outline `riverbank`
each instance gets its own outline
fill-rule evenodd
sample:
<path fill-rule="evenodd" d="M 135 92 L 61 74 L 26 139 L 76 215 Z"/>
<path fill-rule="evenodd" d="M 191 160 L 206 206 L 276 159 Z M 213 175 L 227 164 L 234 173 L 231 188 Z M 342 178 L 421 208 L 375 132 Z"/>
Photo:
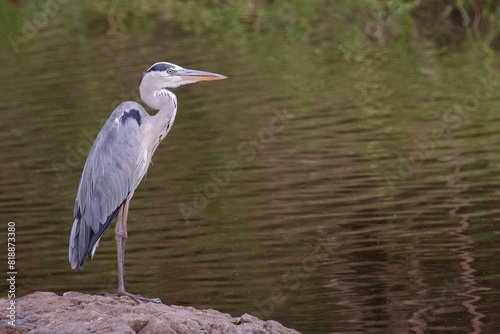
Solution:
<path fill-rule="evenodd" d="M 96 295 L 91 295 L 74 292 L 68 292 L 61 296 L 51 292 L 36 292 L 15 300 L 15 328 L 10 323 L 9 315 L 10 299 L 0 299 L 0 332 L 5 333 L 118 333 L 126 334 L 169 333 L 173 334 L 178 333 L 260 333 L 301 334 L 295 330 L 287 328 L 272 320 L 264 321 L 246 313 L 238 318 L 212 309 L 200 310 L 194 308 L 174 305 L 155 304 L 150 302 L 137 304 L 127 297 L 107 297 Z"/>

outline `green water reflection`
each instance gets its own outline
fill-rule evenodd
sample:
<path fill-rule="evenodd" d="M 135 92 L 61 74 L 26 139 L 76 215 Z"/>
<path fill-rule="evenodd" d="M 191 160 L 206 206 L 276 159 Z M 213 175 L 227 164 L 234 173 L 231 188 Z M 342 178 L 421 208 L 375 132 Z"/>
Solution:
<path fill-rule="evenodd" d="M 500 132 L 497 56 L 492 50 L 472 44 L 445 51 L 419 39 L 369 40 L 349 49 L 358 38 L 356 30 L 342 31 L 343 43 L 326 30 L 304 41 L 307 23 L 285 38 L 277 33 L 233 32 L 226 38 L 217 37 L 215 30 L 197 30 L 187 23 L 142 22 L 140 14 L 127 32 L 127 23 L 110 35 L 108 22 L 101 16 L 94 20 L 73 8 L 79 4 L 68 1 L 51 27 L 40 31 L 15 53 L 8 39 L 2 39 L 0 83 L 0 147 L 0 206 L 2 221 L 17 222 L 18 295 L 40 290 L 97 293 L 116 289 L 116 263 L 113 230 L 106 232 L 95 256 L 80 274 L 71 270 L 66 255 L 76 189 L 88 149 L 104 121 L 121 100 L 139 100 L 137 86 L 143 71 L 156 61 L 170 61 L 186 67 L 226 74 L 230 79 L 213 84 L 198 84 L 176 89 L 180 107 L 173 130 L 157 151 L 148 175 L 136 192 L 131 206 L 125 271 L 127 290 L 162 299 L 165 303 L 217 309 L 237 316 L 246 312 L 276 320 L 305 333 L 358 332 L 411 332 L 462 329 L 466 332 L 500 329 L 498 314 L 498 247 L 499 182 Z M 283 19 L 283 27 L 298 26 Z M 23 29 L 14 22 L 7 29 Z M 66 28 L 73 12 L 75 23 Z"/>

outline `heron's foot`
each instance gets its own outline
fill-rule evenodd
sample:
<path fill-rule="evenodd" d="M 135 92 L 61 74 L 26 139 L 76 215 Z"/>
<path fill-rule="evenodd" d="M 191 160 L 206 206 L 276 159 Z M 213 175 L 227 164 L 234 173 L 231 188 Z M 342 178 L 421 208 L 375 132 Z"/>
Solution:
<path fill-rule="evenodd" d="M 113 293 L 109 293 L 103 292 L 102 295 L 107 296 L 126 296 L 130 298 L 136 302 L 138 304 L 140 304 L 140 301 L 147 302 L 151 302 L 159 304 L 162 304 L 162 301 L 158 298 L 146 298 L 139 294 L 134 294 L 124 291 L 120 291 L 122 292 Z"/>

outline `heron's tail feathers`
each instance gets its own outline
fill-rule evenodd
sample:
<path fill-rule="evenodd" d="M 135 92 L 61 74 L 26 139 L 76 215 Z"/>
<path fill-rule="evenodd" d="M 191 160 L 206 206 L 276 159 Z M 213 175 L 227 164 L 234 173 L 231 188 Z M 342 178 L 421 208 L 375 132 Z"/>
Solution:
<path fill-rule="evenodd" d="M 77 265 L 80 262 L 78 254 L 78 248 L 77 248 L 79 243 L 78 240 L 79 233 L 78 233 L 80 225 L 80 218 L 82 217 L 77 216 L 74 221 L 71 232 L 69 246 L 69 260 L 72 269 L 75 269 Z M 81 270 L 80 267 L 79 270 Z M 85 261 L 84 259 L 83 262 Z M 82 266 L 83 268 L 83 263 Z"/>
<path fill-rule="evenodd" d="M 114 212 L 107 217 L 106 222 L 99 224 L 99 229 L 96 234 L 90 224 L 86 222 L 84 217 L 79 210 L 74 221 L 71 232 L 69 244 L 69 259 L 72 269 L 75 269 L 78 265 L 78 270 L 81 271 L 88 256 L 91 260 L 93 258 L 101 237 L 104 232 L 109 226 L 111 222 L 117 214 L 121 204 Z"/>
<path fill-rule="evenodd" d="M 74 221 L 71 232 L 69 246 L 69 261 L 71 265 L 72 269 L 75 269 L 78 265 L 78 270 L 81 271 L 83 267 L 89 252 L 88 252 L 91 229 L 92 228 L 88 227 L 83 217 L 82 217 L 79 212 Z M 95 253 L 95 248 L 93 250 Z"/>

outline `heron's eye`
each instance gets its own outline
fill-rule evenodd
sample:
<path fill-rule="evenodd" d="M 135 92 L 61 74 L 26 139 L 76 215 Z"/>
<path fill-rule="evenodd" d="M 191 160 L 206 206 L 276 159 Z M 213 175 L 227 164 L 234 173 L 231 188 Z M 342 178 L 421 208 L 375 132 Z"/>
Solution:
<path fill-rule="evenodd" d="M 172 69 L 168 69 L 167 72 L 168 74 L 172 74 L 173 72 L 173 70 Z"/>

